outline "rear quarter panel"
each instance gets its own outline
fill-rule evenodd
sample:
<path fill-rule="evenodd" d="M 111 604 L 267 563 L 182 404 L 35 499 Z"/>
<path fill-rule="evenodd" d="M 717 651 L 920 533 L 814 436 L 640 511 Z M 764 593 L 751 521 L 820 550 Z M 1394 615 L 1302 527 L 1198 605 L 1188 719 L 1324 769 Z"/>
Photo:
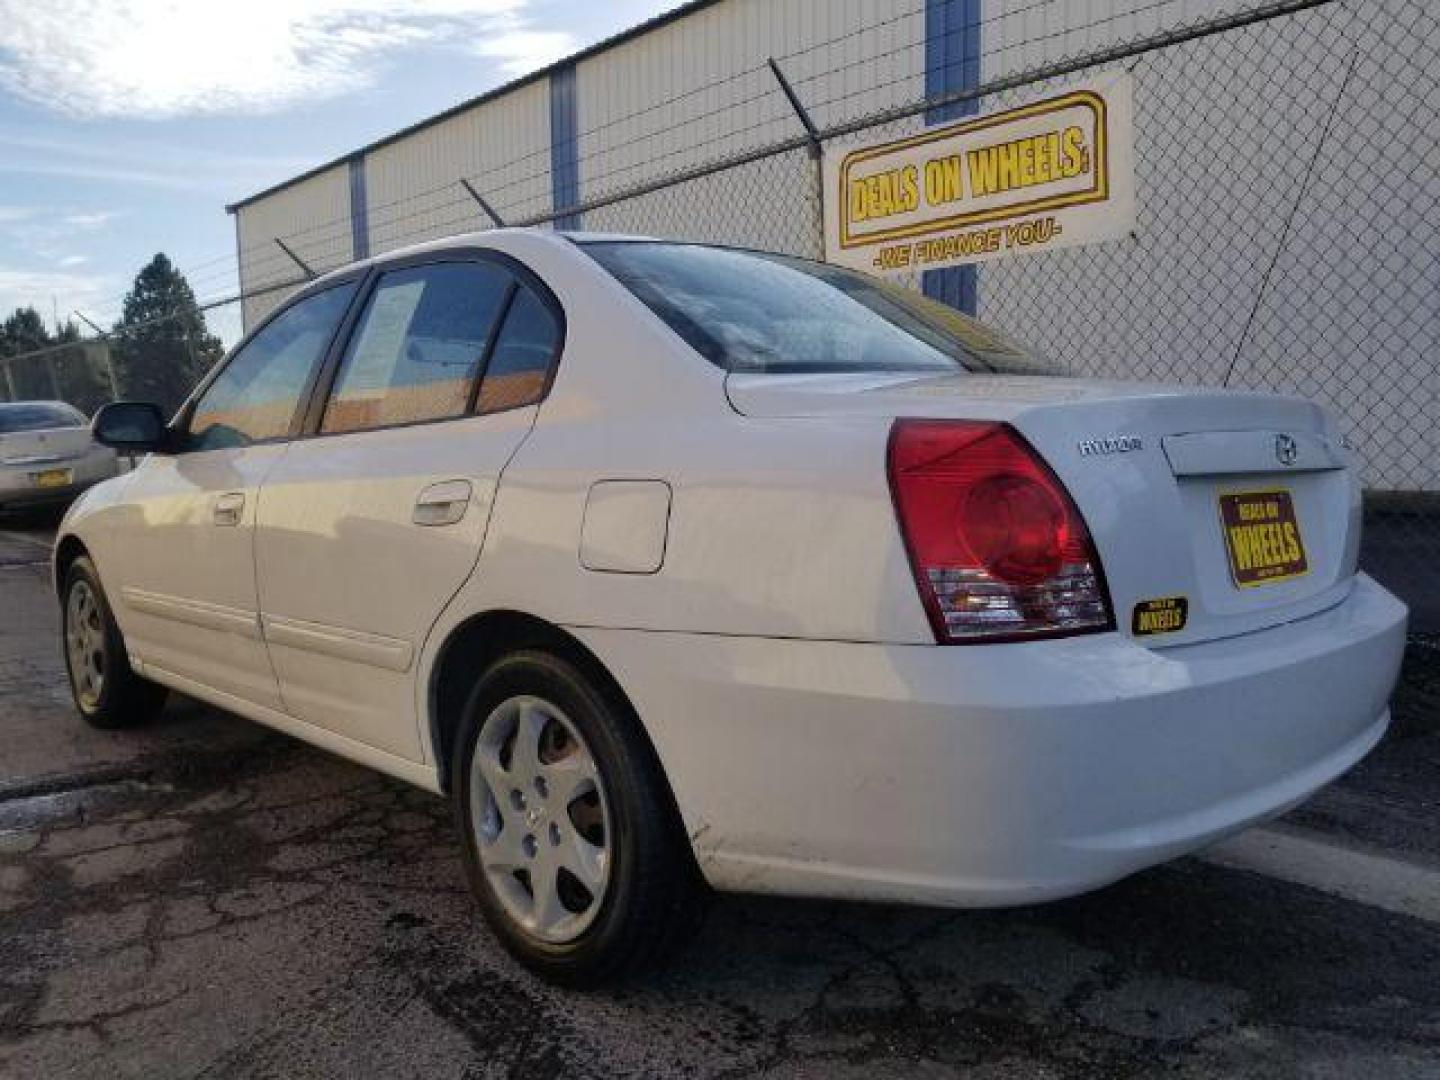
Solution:
<path fill-rule="evenodd" d="M 665 418 L 616 426 L 605 420 L 541 423 L 505 473 L 479 570 L 466 591 L 466 608 L 517 608 L 564 625 L 856 641 L 925 642 L 931 640 L 895 521 L 884 466 L 889 423 L 751 420 L 718 411 L 709 416 Z M 594 482 L 619 479 L 663 479 L 674 491 L 661 570 L 650 574 L 595 572 L 582 567 L 579 551 L 586 497 Z"/>
<path fill-rule="evenodd" d="M 504 472 L 478 567 L 431 634 L 432 643 L 471 614 L 500 608 L 523 611 L 562 625 L 862 641 L 932 642 L 894 517 L 885 469 L 889 418 L 762 419 L 739 416 L 726 398 L 724 373 L 700 357 L 594 262 L 565 241 L 512 235 L 504 242 L 551 285 L 567 314 L 566 344 L 555 381 L 530 436 Z M 652 575 L 593 571 L 580 562 L 581 526 L 591 485 L 607 480 L 658 480 L 673 490 L 663 565 Z"/>

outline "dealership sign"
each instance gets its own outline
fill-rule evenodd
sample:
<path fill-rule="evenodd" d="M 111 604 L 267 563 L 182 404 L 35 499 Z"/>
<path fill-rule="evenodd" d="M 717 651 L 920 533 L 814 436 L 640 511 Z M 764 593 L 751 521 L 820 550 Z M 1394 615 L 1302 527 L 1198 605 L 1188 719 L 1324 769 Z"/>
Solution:
<path fill-rule="evenodd" d="M 1119 238 L 1133 231 L 1135 217 L 1132 144 L 1132 79 L 1119 71 L 1026 105 L 885 143 L 826 151 L 826 259 L 870 272 L 903 272 L 948 266 Z"/>

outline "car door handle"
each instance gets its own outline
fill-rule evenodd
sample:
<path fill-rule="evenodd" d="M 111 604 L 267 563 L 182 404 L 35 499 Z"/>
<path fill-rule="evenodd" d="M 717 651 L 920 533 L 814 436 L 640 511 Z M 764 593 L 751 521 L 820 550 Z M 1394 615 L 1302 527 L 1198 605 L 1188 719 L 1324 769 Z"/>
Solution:
<path fill-rule="evenodd" d="M 412 523 L 423 526 L 443 526 L 458 523 L 464 516 L 472 496 L 472 485 L 468 480 L 454 480 L 433 484 L 424 489 L 417 499 L 412 516 Z"/>
<path fill-rule="evenodd" d="M 245 494 L 236 492 L 224 494 L 218 497 L 214 505 L 213 516 L 214 524 L 218 526 L 231 527 L 237 526 L 241 523 L 245 501 Z"/>

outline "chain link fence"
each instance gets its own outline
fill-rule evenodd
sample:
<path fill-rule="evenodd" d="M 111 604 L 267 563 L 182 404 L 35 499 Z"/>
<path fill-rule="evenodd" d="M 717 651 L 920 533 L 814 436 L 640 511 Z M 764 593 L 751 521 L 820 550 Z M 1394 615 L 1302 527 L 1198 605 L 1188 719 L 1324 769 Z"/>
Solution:
<path fill-rule="evenodd" d="M 1365 566 L 1412 603 L 1417 627 L 1440 629 L 1440 146 L 1432 135 L 1440 115 L 1440 6 L 1420 0 L 1264 5 L 1112 46 L 1092 63 L 1083 55 L 1051 60 L 1033 72 L 1006 73 L 948 101 L 974 100 L 985 112 L 1000 111 L 1119 67 L 1135 77 L 1135 157 L 1138 221 L 1130 239 L 986 262 L 977 269 L 977 314 L 1075 375 L 1282 392 L 1320 401 L 1336 415 L 1360 462 L 1367 495 Z M 803 143 L 685 177 L 635 196 L 605 195 L 584 215 L 587 228 L 751 245 L 815 258 L 822 253 L 816 163 Z M 927 102 L 874 118 L 846 118 L 819 133 L 828 148 L 888 141 L 921 131 Z"/>
<path fill-rule="evenodd" d="M 207 371 L 224 355 L 224 347 L 207 326 L 217 324 L 240 326 L 240 298 L 232 296 L 115 328 L 83 340 L 61 342 L 13 356 L 0 356 L 0 401 L 64 400 L 89 415 L 111 400 L 150 400 L 171 411 L 176 410 Z"/>
<path fill-rule="evenodd" d="M 638 135 L 603 173 L 586 177 L 580 204 L 548 210 L 534 188 L 534 163 L 521 158 L 495 171 L 482 216 L 470 180 L 370 211 L 373 250 L 484 227 L 491 211 L 508 224 L 544 226 L 580 217 L 584 228 L 752 246 L 812 257 L 824 255 L 819 149 L 882 141 L 920 131 L 939 107 L 1009 108 L 1082 78 L 1124 68 L 1135 79 L 1134 143 L 1138 220 L 1129 239 L 986 262 L 976 270 L 976 313 L 1076 375 L 1213 385 L 1299 394 L 1333 410 L 1358 456 L 1367 492 L 1366 567 L 1412 603 L 1418 627 L 1440 629 L 1440 224 L 1440 6 L 1426 0 L 1298 0 L 1233 7 L 1186 23 L 1181 2 L 1137 2 L 1102 37 L 1027 33 L 999 17 L 980 29 L 1002 43 L 979 58 L 980 74 L 971 89 L 889 103 L 867 114 L 850 106 L 875 99 L 874 86 L 807 101 L 821 71 L 844 66 L 843 51 L 787 60 L 797 97 L 817 129 L 808 134 L 769 72 L 760 68 L 696 91 L 696 101 L 726 95 L 746 105 L 748 124 L 688 143 L 684 156 L 647 151 Z M 311 269 L 322 271 L 349 260 L 348 222 L 320 222 L 289 239 Z M 272 300 L 302 276 L 285 251 L 264 252 Z M 881 28 L 894 51 L 925 49 L 915 29 L 895 15 Z M 114 380 L 97 382 L 77 404 L 130 391 L 123 361 Z M 13 376 L 40 357 L 7 362 Z"/>

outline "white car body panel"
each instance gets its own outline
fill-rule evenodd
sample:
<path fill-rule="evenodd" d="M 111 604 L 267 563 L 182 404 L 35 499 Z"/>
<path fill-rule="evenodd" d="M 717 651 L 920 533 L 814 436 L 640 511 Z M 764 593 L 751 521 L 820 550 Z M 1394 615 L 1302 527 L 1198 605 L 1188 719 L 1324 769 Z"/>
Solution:
<path fill-rule="evenodd" d="M 579 562 L 588 571 L 635 574 L 651 574 L 660 571 L 664 561 L 673 493 L 668 482 L 653 480 L 605 480 L 594 483 L 587 494 L 581 526 Z"/>
<path fill-rule="evenodd" d="M 487 417 L 292 442 L 198 475 L 181 459 L 157 458 L 81 500 L 62 529 L 93 552 L 132 652 L 154 678 L 435 791 L 445 786 L 431 715 L 436 668 L 458 631 L 486 612 L 519 612 L 553 624 L 586 646 L 629 697 L 659 755 L 704 872 L 716 887 L 963 904 L 1008 904 L 1077 892 L 1194 848 L 1285 809 L 1353 764 L 1381 735 L 1405 636 L 1405 608 L 1356 570 L 1360 492 L 1332 424 L 1312 404 L 1271 396 L 1049 378 L 908 375 L 724 376 L 564 237 L 500 230 L 412 250 L 446 251 L 461 242 L 509 253 L 551 286 L 566 314 L 566 345 L 548 396 L 539 406 Z M 1028 643 L 938 646 L 918 594 L 886 476 L 887 443 L 898 416 L 1007 421 L 1041 453 L 1072 495 L 1096 541 L 1118 627 L 1106 632 Z M 1229 583 L 1216 509 L 1217 492 L 1279 484 L 1293 491 L 1312 569 L 1304 577 L 1250 591 Z M 231 530 L 219 559 L 205 557 L 204 501 L 229 486 L 259 493 L 245 506 L 253 559 L 243 566 L 245 528 Z M 1128 613 L 1142 599 L 1188 596 L 1189 624 L 1156 642 L 1131 637 Z M 419 493 L 463 483 L 473 493 L 462 514 L 416 523 Z M 1276 433 L 1293 434 L 1300 447 L 1291 466 L 1273 459 Z M 1084 453 L 1094 440 L 1127 446 L 1125 453 Z M 279 675 L 268 697 L 260 657 Z M 159 614 L 174 599 L 190 620 Z"/>
<path fill-rule="evenodd" d="M 255 522 L 261 482 L 288 450 L 287 444 L 277 443 L 175 456 L 151 455 L 122 480 L 124 491 L 108 513 L 109 534 L 96 559 L 107 570 L 107 590 L 131 655 L 156 677 L 162 672 L 216 688 L 220 692 L 273 709 L 281 708 L 279 690 L 260 627 L 255 568 Z M 223 501 L 238 506 L 238 517 L 229 525 Z M 66 523 L 89 513 L 81 508 Z"/>
<path fill-rule="evenodd" d="M 260 528 L 255 553 L 266 632 L 286 709 L 298 719 L 409 760 L 423 760 L 421 726 L 417 719 L 413 662 L 441 610 L 471 574 L 479 557 L 499 475 L 534 422 L 535 406 L 494 415 L 353 434 L 328 435 L 297 441 L 267 480 L 259 511 Z M 470 486 L 458 521 L 445 527 L 419 527 L 414 520 L 422 491 L 459 480 Z"/>
<path fill-rule="evenodd" d="M 552 285 L 566 310 L 569 344 L 535 429 L 505 473 L 479 572 L 450 606 L 437 627 L 438 641 L 475 611 L 513 608 L 558 624 L 881 641 L 933 642 L 896 529 L 884 463 L 889 421 L 858 424 L 848 418 L 803 425 L 738 417 L 724 395 L 724 374 L 697 355 L 598 265 L 566 248 L 526 243 L 511 249 Z M 611 480 L 664 480 L 673 491 L 663 570 L 651 576 L 587 572 L 576 553 L 591 484 Z M 594 350 L 594 363 L 572 362 L 577 341 Z M 512 234 L 498 238 L 514 243 L 539 238 Z M 847 578 L 847 588 L 836 589 L 837 575 Z"/>
<path fill-rule="evenodd" d="M 286 712 L 220 691 L 210 684 L 197 682 L 163 669 L 147 667 L 140 669 L 147 677 L 190 696 L 302 740 L 318 747 L 437 794 L 443 791 L 434 766 L 393 754 L 339 734 L 331 728 L 307 723 Z"/>
<path fill-rule="evenodd" d="M 909 415 L 1006 421 L 1038 448 L 1073 496 L 1099 544 L 1114 609 L 1120 619 L 1142 600 L 1179 594 L 1191 599 L 1190 621 L 1170 643 L 1185 643 L 1254 630 L 1326 609 L 1342 599 L 1357 567 L 1362 494 L 1337 433 L 1320 408 L 1302 400 L 1258 393 L 1039 377 L 984 377 L 922 378 L 892 375 L 882 379 L 872 376 L 732 377 L 729 395 L 741 412 L 774 418 L 867 420 Z M 1292 490 L 1312 568 L 1304 577 L 1251 590 L 1236 590 L 1230 582 L 1215 495 L 1221 492 L 1278 485 Z M 1077 447 L 1088 439 L 1138 437 L 1140 449 L 1116 454 L 1082 456 Z M 1282 431 L 1309 442 L 1310 456 L 1283 467 L 1274 456 L 1274 438 Z M 1177 477 L 1164 447 L 1170 437 L 1193 438 L 1198 431 L 1205 440 L 1188 444 L 1187 475 Z"/>
<path fill-rule="evenodd" d="M 1075 893 L 1191 850 L 1282 812 L 1353 765 L 1382 735 L 1404 637 L 1403 606 L 1363 575 L 1350 601 L 1303 623 L 1205 644 L 1150 650 L 1117 633 L 978 647 L 895 646 L 602 630 L 576 631 L 625 686 L 643 716 L 677 793 L 700 865 L 713 885 L 725 889 L 987 906 L 1023 903 Z"/>

